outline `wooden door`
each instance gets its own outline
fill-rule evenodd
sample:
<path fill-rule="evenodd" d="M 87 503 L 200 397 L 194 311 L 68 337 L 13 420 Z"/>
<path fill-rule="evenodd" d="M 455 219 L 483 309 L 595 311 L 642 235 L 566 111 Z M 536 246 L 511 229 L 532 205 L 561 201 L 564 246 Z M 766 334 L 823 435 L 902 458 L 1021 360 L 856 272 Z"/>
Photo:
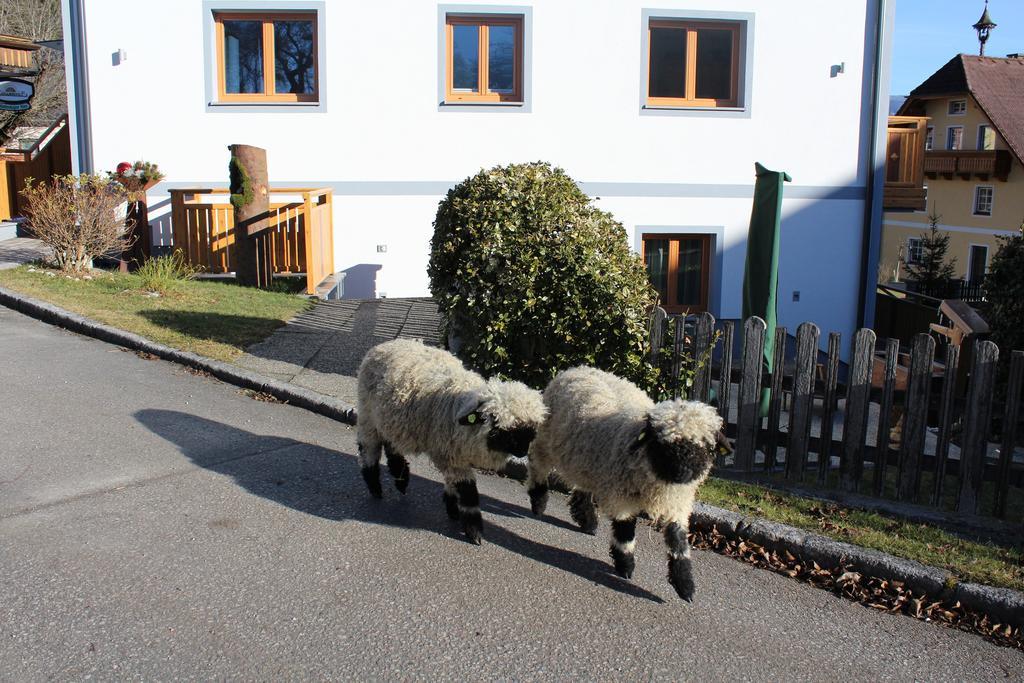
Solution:
<path fill-rule="evenodd" d="M 707 311 L 710 277 L 709 269 L 711 236 L 706 234 L 642 234 L 642 256 L 652 285 L 658 293 L 659 303 L 668 313 L 697 313 Z"/>

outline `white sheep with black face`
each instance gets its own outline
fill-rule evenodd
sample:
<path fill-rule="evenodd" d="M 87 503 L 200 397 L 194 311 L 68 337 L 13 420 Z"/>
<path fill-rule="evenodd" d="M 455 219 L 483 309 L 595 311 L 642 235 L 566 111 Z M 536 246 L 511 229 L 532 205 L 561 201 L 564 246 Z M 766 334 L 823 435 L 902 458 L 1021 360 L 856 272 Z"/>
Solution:
<path fill-rule="evenodd" d="M 500 469 L 511 456 L 525 457 L 536 430 L 548 414 L 540 393 L 521 383 L 482 378 L 479 374 L 465 369 L 458 359 L 446 351 L 416 341 L 399 339 L 378 345 L 367 352 L 358 372 L 357 437 L 363 477 L 373 497 L 382 498 L 379 463 L 383 449 L 397 490 L 404 494 L 409 480 L 409 465 L 404 455 L 426 454 L 444 476 L 444 503 L 449 517 L 461 520 L 468 539 L 475 543 L 481 543 L 482 521 L 473 468 Z"/>
<path fill-rule="evenodd" d="M 610 373 L 587 367 L 579 367 L 559 373 L 544 390 L 544 401 L 550 411 L 549 419 L 539 428 L 530 452 L 528 488 L 534 514 L 541 515 L 546 507 L 548 474 L 552 471 L 574 488 L 569 504 L 572 517 L 586 533 L 594 533 L 597 526 L 595 503 L 612 519 L 613 533 L 611 552 L 617 574 L 630 579 L 634 568 L 635 529 L 637 516 L 645 512 L 663 527 L 669 556 L 669 581 L 682 599 L 691 600 L 694 590 L 687 531 L 696 490 L 710 470 L 721 436 L 722 421 L 714 408 L 702 403 L 676 399 L 655 404 L 643 391 L 631 383 Z"/>

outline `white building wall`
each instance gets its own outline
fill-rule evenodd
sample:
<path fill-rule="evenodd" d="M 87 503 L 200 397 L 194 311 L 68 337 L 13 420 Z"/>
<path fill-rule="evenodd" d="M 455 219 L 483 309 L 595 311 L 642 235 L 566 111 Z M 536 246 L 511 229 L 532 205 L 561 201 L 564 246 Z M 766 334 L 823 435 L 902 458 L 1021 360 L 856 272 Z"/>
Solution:
<path fill-rule="evenodd" d="M 377 290 L 390 296 L 427 295 L 426 263 L 433 215 L 445 188 L 486 166 L 543 159 L 563 167 L 626 225 L 632 246 L 640 244 L 636 226 L 719 227 L 718 315 L 738 317 L 754 161 L 791 173 L 784 210 L 779 322 L 791 326 L 810 318 L 826 329 L 849 332 L 855 324 L 867 169 L 863 161 L 865 101 L 865 27 L 876 0 L 686 0 L 541 0 L 519 3 L 530 8 L 531 95 L 528 109 L 438 108 L 439 4 L 422 0 L 377 0 L 371 4 L 326 0 L 319 34 L 327 66 L 319 82 L 324 111 L 292 106 L 257 112 L 207 107 L 205 75 L 210 69 L 203 36 L 210 5 L 198 0 L 162 0 L 126 4 L 118 0 L 85 0 L 94 168 L 111 169 L 121 160 L 145 159 L 157 162 L 167 175 L 165 185 L 226 184 L 229 143 L 247 143 L 267 148 L 271 182 L 335 187 L 336 268 L 379 263 Z M 748 117 L 709 112 L 684 117 L 641 112 L 643 9 L 653 10 L 737 12 L 753 14 L 753 45 Z M 253 0 L 243 5 L 256 10 L 289 8 L 292 0 Z M 111 54 L 124 49 L 128 58 L 116 66 Z M 845 72 L 833 77 L 831 65 L 845 63 Z"/>

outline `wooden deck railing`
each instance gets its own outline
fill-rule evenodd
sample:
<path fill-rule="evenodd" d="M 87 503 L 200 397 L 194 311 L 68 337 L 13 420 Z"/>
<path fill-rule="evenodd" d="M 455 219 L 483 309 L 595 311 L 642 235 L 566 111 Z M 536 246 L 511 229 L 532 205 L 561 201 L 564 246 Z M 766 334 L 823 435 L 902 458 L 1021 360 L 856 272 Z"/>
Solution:
<path fill-rule="evenodd" d="M 275 274 L 306 273 L 306 293 L 314 294 L 318 285 L 333 272 L 333 198 L 331 189 L 284 188 L 270 190 L 270 231 L 272 267 Z M 234 248 L 234 208 L 226 201 L 228 189 L 195 188 L 170 190 L 173 247 L 182 251 L 189 263 L 202 267 L 206 273 L 230 273 L 235 271 Z"/>
<path fill-rule="evenodd" d="M 1006 182 L 1012 166 L 1012 158 L 1009 150 L 930 150 L 924 156 L 924 173 L 931 178 L 940 176 L 950 179 L 956 175 L 968 181 L 973 175 L 985 181 L 991 177 Z"/>
<path fill-rule="evenodd" d="M 928 119 L 924 117 L 890 116 L 888 120 L 888 135 L 886 177 L 883 196 L 885 209 L 921 210 L 925 209 L 926 193 L 923 186 L 924 176 L 924 161 L 926 128 Z"/>

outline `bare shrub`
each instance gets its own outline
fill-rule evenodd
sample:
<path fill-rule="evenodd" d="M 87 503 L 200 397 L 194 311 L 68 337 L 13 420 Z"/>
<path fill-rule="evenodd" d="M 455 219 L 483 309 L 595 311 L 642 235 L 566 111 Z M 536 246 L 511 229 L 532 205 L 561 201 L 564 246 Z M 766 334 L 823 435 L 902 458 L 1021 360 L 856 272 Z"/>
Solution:
<path fill-rule="evenodd" d="M 27 211 L 30 228 L 36 237 L 52 248 L 54 263 L 66 272 L 76 273 L 88 270 L 94 257 L 110 254 L 119 254 L 130 246 L 125 218 L 125 203 L 129 198 L 127 189 L 121 184 L 109 178 L 85 174 L 54 177 L 51 183 L 26 181 L 26 187 L 21 193 L 29 203 Z"/>

